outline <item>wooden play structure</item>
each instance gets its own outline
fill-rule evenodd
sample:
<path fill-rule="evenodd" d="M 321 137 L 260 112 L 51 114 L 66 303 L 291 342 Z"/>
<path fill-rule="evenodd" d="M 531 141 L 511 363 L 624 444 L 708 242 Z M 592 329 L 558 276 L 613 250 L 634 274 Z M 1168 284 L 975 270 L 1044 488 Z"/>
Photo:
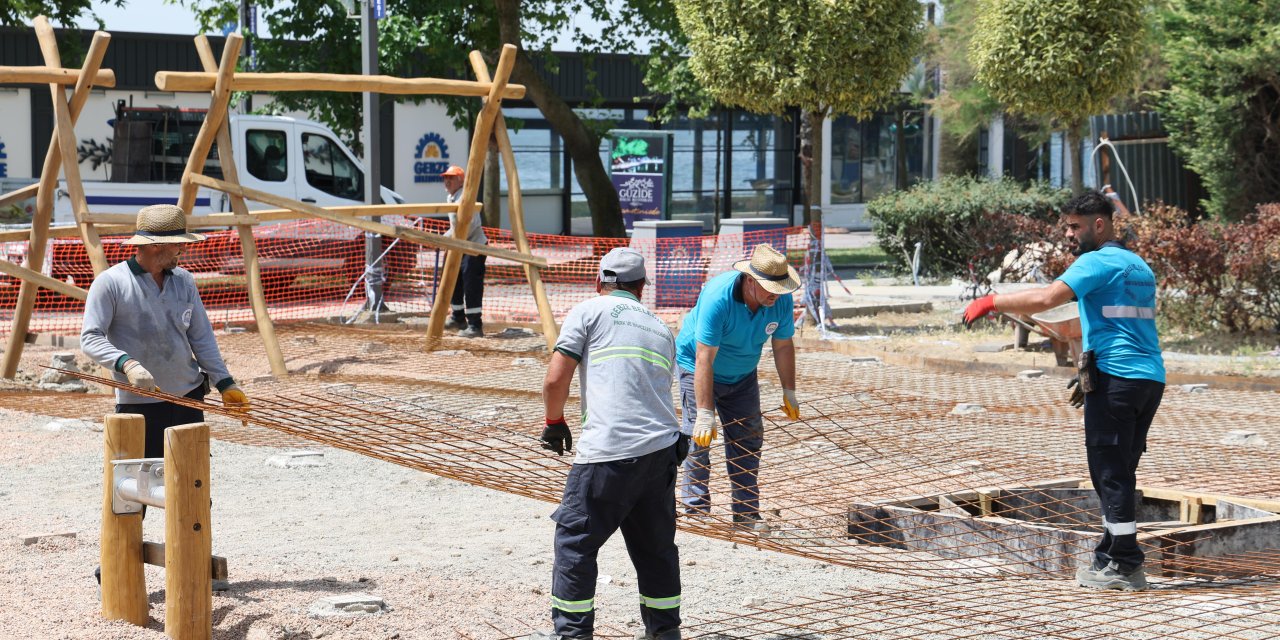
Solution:
<path fill-rule="evenodd" d="M 549 349 L 554 345 L 558 331 L 540 274 L 547 259 L 532 254 L 525 229 L 519 179 L 501 107 L 504 98 L 522 98 L 525 87 L 508 83 L 518 50 L 513 45 L 504 46 L 493 76 L 479 52 L 471 52 L 470 61 L 477 77 L 476 81 L 309 73 L 236 73 L 243 37 L 230 34 L 218 61 L 206 36 L 197 36 L 195 42 L 203 72 L 158 72 L 154 82 L 161 92 L 211 92 L 210 106 L 191 151 L 181 181 L 179 205 L 188 213 L 188 229 L 237 228 L 242 249 L 248 295 L 273 374 L 283 377 L 287 372 L 266 302 L 252 227 L 269 221 L 306 218 L 326 220 L 364 231 L 448 251 L 428 324 L 427 349 L 439 344 L 463 254 L 491 256 L 522 264 L 538 308 L 539 322 Z M 228 124 L 229 101 L 234 91 L 320 91 L 480 97 L 484 101 L 475 126 L 461 195 L 455 203 L 369 205 L 354 207 L 324 207 L 240 186 Z M 50 237 L 81 237 L 96 276 L 108 267 L 99 234 L 133 233 L 134 216 L 122 214 L 95 214 L 88 210 L 77 164 L 72 161 L 61 164 L 77 220 L 75 228 L 51 228 L 53 199 L 62 158 L 76 159 L 74 124 L 92 86 L 114 86 L 114 73 L 99 69 L 110 36 L 97 32 L 82 70 L 61 69 L 52 29 L 43 17 L 34 22 L 48 67 L 20 68 L 0 67 L 0 83 L 49 81 L 57 119 L 54 137 L 38 184 L 0 197 L 0 206 L 30 198 L 34 190 L 37 206 L 30 234 L 0 233 L 0 241 L 30 239 L 27 268 L 0 261 L 0 271 L 23 280 L 3 365 L 3 377 L 14 377 L 26 338 L 38 286 L 83 300 L 88 292 L 40 273 Z M 464 239 L 471 220 L 482 209 L 477 200 L 488 141 L 494 140 L 503 160 L 509 191 L 509 213 L 515 250 L 468 242 Z M 438 214 L 455 213 L 458 221 L 453 237 L 365 219 L 372 216 Z M 198 187 L 202 186 L 228 194 L 231 213 L 191 216 Z M 222 180 L 203 175 L 206 160 L 216 141 Z M 246 200 L 257 201 L 280 209 L 249 212 Z M 67 101 L 63 85 L 75 83 L 74 95 Z"/>
<path fill-rule="evenodd" d="M 142 627 L 149 623 L 147 592 L 143 563 L 165 567 L 165 635 L 174 640 L 206 640 L 212 636 L 212 581 L 216 574 L 226 578 L 225 560 L 211 557 L 212 537 L 210 494 L 209 427 L 202 422 L 166 429 L 163 460 L 143 459 L 145 436 L 144 416 L 133 414 L 110 414 L 104 420 L 104 484 L 100 557 L 101 565 L 101 611 L 105 618 L 123 620 Z M 165 543 L 144 543 L 142 533 L 143 504 L 164 510 Z"/>

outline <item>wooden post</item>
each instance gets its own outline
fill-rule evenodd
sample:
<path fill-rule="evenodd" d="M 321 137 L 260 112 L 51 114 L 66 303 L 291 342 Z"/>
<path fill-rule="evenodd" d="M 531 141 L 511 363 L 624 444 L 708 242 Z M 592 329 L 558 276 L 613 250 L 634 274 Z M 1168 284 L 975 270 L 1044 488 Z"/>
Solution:
<path fill-rule="evenodd" d="M 43 266 L 49 237 L 49 229 L 53 213 L 53 204 L 62 157 L 56 133 L 48 148 L 36 194 L 36 210 L 29 233 L 28 254 L 28 268 L 38 272 Z M 11 379 L 16 375 L 39 288 L 35 283 L 23 279 L 15 306 L 11 333 L 5 350 L 2 376 Z M 83 72 L 100 65 L 110 39 L 106 33 L 95 33 L 70 102 L 70 117 L 73 122 L 77 119 L 89 95 L 91 75 Z M 37 25 L 48 21 L 41 17 L 36 19 Z"/>
<path fill-rule="evenodd" d="M 55 135 L 61 156 L 65 161 L 63 167 L 68 193 L 77 223 L 80 227 L 84 245 L 95 275 L 102 273 L 108 266 L 97 230 L 85 219 L 89 213 L 79 170 L 73 121 L 64 88 L 60 85 L 50 84 L 55 121 Z M 42 17 L 36 19 L 35 26 L 38 41 L 47 65 L 61 68 L 61 61 L 52 27 Z M 82 70 L 82 77 L 95 77 L 102 58 L 100 54 L 96 59 L 91 56 L 86 58 L 85 66 Z M 110 35 L 98 31 L 94 36 L 93 42 L 104 55 Z"/>
<path fill-rule="evenodd" d="M 522 196 L 517 169 L 504 117 L 499 110 L 494 126 L 495 138 L 501 154 L 508 185 L 509 218 L 513 236 L 518 252 L 531 254 L 523 218 Z M 539 314 L 540 322 L 549 353 L 553 350 L 558 336 L 558 328 L 546 294 L 545 284 L 541 280 L 540 269 L 525 263 L 524 270 L 532 290 Z M 485 83 L 491 82 L 490 74 L 481 54 L 475 50 L 468 57 L 478 81 Z"/>
<path fill-rule="evenodd" d="M 143 416 L 135 414 L 110 414 L 105 417 L 104 440 L 104 460 L 101 544 L 100 553 L 101 585 L 101 611 L 104 618 L 124 620 L 139 626 L 145 626 L 149 622 L 147 596 L 142 555 L 142 517 L 140 513 L 117 515 L 112 511 L 113 479 L 113 460 L 142 458 L 145 448 L 145 425 Z"/>
<path fill-rule="evenodd" d="M 212 635 L 212 582 L 210 568 L 211 546 L 209 428 L 204 422 L 170 428 L 165 431 L 164 477 L 165 489 L 166 616 L 164 633 L 173 640 L 209 640 Z"/>
<path fill-rule="evenodd" d="M 262 284 L 260 267 L 251 225 L 242 224 L 237 226 L 244 261 L 246 282 L 257 326 L 266 351 L 273 375 L 284 378 L 288 373 L 269 313 Z M 231 183 L 239 184 L 228 123 L 229 119 L 224 118 L 217 130 L 217 147 L 224 180 Z M 214 59 L 212 49 L 206 36 L 200 35 L 195 40 L 198 53 L 205 71 L 216 71 L 218 67 Z M 248 217 L 248 209 L 243 198 L 234 194 L 228 194 L 234 215 Z"/>
<path fill-rule="evenodd" d="M 515 62 L 517 51 L 515 46 L 508 44 L 503 47 L 488 97 L 479 115 L 471 143 L 461 196 L 458 200 L 458 212 L 455 219 L 454 237 L 459 239 L 465 238 L 473 215 L 488 143 L 496 117 L 500 114 L 501 100 Z M 444 325 L 463 254 L 451 250 L 446 257 L 443 274 L 441 274 L 428 326 L 427 349 L 433 349 L 443 334 Z"/>
<path fill-rule="evenodd" d="M 190 181 L 191 176 L 203 174 L 206 159 L 215 140 L 216 134 L 226 117 L 231 90 L 231 82 L 244 38 L 235 32 L 227 36 L 209 109 L 201 128 L 193 144 L 181 182 L 181 189 L 178 205 L 189 216 L 192 212 L 197 193 L 197 186 Z"/>

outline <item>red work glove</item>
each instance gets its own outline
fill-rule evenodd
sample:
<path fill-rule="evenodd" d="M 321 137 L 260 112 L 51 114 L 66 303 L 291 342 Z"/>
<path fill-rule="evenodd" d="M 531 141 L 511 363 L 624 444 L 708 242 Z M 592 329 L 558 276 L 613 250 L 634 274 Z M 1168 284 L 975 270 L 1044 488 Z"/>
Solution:
<path fill-rule="evenodd" d="M 994 295 L 987 295 L 976 299 L 969 304 L 965 310 L 963 320 L 966 327 L 971 327 L 977 320 L 986 316 L 996 311 L 994 303 Z"/>

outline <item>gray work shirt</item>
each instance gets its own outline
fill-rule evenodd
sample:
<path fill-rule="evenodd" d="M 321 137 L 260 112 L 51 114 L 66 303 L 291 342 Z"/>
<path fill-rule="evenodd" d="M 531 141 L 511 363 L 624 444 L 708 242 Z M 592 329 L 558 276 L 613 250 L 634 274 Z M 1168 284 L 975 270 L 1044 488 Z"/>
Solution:
<path fill-rule="evenodd" d="M 484 245 L 487 244 L 487 238 L 482 227 L 482 216 L 479 212 L 472 216 L 467 235 L 464 239 L 471 242 Z M 449 227 L 447 231 L 448 236 L 453 237 L 454 229 L 457 223 L 457 212 L 448 213 Z M 447 195 L 447 202 L 452 203 L 456 203 L 461 193 L 461 188 L 459 190 Z"/>
<path fill-rule="evenodd" d="M 675 351 L 674 338 L 667 326 L 628 292 L 616 291 L 608 295 L 595 297 L 574 307 L 565 318 L 556 346 L 557 351 L 578 361 L 582 412 L 582 430 L 574 463 L 578 464 L 604 462 L 643 456 L 670 446 L 677 440 L 678 428 L 672 398 Z"/>
<path fill-rule="evenodd" d="M 128 384 L 128 378 L 119 370 L 126 356 L 136 360 L 152 374 L 160 391 L 179 396 L 185 395 L 203 383 L 202 369 L 221 391 L 234 383 L 220 354 L 211 325 L 191 274 L 182 268 L 165 271 L 163 290 L 133 257 L 111 267 L 95 278 L 88 292 L 81 338 L 82 352 L 112 372 L 115 380 Z M 116 389 L 116 399 L 119 404 L 155 403 L 159 400 Z"/>

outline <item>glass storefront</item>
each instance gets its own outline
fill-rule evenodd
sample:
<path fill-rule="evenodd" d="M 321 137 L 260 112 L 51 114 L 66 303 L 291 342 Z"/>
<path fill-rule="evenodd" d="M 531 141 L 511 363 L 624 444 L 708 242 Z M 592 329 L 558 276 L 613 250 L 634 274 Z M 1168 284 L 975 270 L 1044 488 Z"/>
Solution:
<path fill-rule="evenodd" d="M 862 204 L 895 189 L 899 182 L 899 173 L 904 174 L 902 181 L 907 187 L 923 179 L 924 137 L 922 111 L 908 110 L 899 115 L 891 112 L 878 114 L 863 122 L 847 116 L 834 119 L 832 123 L 831 174 L 831 204 Z M 903 148 L 904 158 L 898 155 L 899 143 Z"/>

